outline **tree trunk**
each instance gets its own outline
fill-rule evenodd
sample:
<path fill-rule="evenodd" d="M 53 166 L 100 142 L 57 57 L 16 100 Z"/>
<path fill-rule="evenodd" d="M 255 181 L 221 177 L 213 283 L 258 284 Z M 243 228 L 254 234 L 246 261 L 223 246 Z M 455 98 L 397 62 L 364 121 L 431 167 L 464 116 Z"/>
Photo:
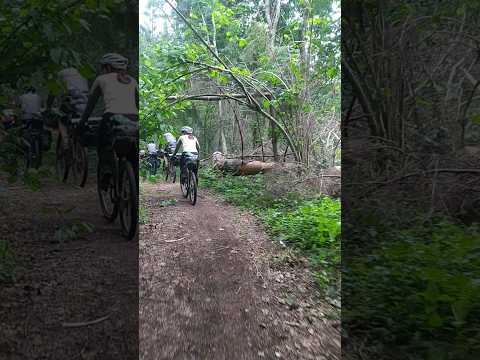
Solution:
<path fill-rule="evenodd" d="M 278 148 L 278 136 L 275 123 L 272 121 L 270 121 L 271 134 L 272 142 L 272 149 L 275 163 L 279 161 Z M 274 110 L 271 106 L 270 109 L 270 113 L 274 118 Z"/>

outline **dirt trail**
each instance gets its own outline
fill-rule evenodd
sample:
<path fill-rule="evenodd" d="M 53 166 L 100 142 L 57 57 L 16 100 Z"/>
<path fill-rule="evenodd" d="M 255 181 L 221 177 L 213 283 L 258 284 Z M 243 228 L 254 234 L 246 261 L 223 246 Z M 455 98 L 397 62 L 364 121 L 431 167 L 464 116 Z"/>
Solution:
<path fill-rule="evenodd" d="M 340 339 L 338 321 L 327 318 L 332 309 L 319 299 L 306 264 L 298 263 L 289 266 L 283 261 L 274 262 L 271 258 L 285 258 L 285 252 L 270 241 L 252 216 L 201 193 L 194 208 L 181 196 L 178 184 L 157 184 L 143 183 L 141 201 L 146 209 L 147 223 L 140 228 L 140 359 L 210 359 L 340 359 Z"/>
<path fill-rule="evenodd" d="M 16 359 L 133 359 L 138 357 L 138 257 L 138 243 L 128 242 L 121 237 L 118 222 L 109 225 L 102 219 L 93 176 L 85 189 L 76 188 L 69 184 L 59 184 L 50 180 L 39 192 L 33 192 L 17 184 L 9 185 L 0 177 L 0 239 L 8 242 L 12 248 L 16 263 L 16 282 L 12 285 L 0 284 L 0 359 Z M 83 236 L 58 242 L 53 240 L 57 226 L 62 223 L 68 226 L 77 222 L 85 222 L 94 226 L 94 232 Z M 97 319 L 109 315 L 107 320 L 97 324 L 75 328 L 64 327 L 63 323 L 83 322 Z M 65 213 L 63 221 L 55 209 L 66 210 L 73 207 L 72 211 Z"/>

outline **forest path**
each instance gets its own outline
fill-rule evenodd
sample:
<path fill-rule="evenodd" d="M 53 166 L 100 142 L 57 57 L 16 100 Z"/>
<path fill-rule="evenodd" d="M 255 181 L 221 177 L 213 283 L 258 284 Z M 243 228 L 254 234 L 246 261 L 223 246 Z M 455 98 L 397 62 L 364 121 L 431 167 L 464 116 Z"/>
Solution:
<path fill-rule="evenodd" d="M 267 237 L 253 216 L 215 199 L 201 189 L 196 207 L 181 196 L 179 184 L 154 184 L 143 182 L 141 188 L 141 204 L 146 212 L 146 222 L 140 229 L 140 359 L 210 359 L 340 359 L 340 343 L 339 322 L 330 318 L 331 309 L 319 297 L 306 265 L 300 262 L 290 266 L 274 259 L 286 259 L 285 250 L 278 247 Z"/>
<path fill-rule="evenodd" d="M 32 191 L 19 183 L 9 184 L 4 176 L 0 174 L 0 239 L 8 244 L 14 254 L 16 278 L 13 284 L 0 284 L 0 359 L 18 360 L 23 359 L 80 359 L 125 360 L 135 358 L 138 353 L 138 247 L 137 241 L 126 241 L 121 235 L 119 221 L 108 223 L 103 219 L 98 200 L 95 175 L 91 174 L 85 188 L 76 187 L 69 183 L 65 184 L 49 179 L 42 179 L 43 185 L 39 191 Z M 74 224 L 87 223 L 93 227 L 93 232 L 55 240 L 55 234 L 59 226 L 63 225 L 65 230 L 71 230 Z M 108 316 L 106 320 L 89 326 L 67 327 L 64 323 L 87 322 Z"/>

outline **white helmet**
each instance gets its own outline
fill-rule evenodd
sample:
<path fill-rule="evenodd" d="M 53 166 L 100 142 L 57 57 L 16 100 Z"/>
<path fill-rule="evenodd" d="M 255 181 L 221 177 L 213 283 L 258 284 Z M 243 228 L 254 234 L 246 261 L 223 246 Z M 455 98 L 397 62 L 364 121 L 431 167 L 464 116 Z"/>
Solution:
<path fill-rule="evenodd" d="M 128 59 L 123 56 L 119 54 L 113 53 L 108 53 L 103 56 L 100 61 L 101 66 L 102 65 L 109 65 L 118 70 L 126 70 L 127 68 L 128 63 Z"/>
<path fill-rule="evenodd" d="M 145 155 L 145 150 L 140 150 L 140 154 L 141 156 Z"/>
<path fill-rule="evenodd" d="M 193 133 L 193 129 L 192 128 L 188 126 L 185 126 L 181 128 L 181 131 L 182 133 L 191 134 Z"/>

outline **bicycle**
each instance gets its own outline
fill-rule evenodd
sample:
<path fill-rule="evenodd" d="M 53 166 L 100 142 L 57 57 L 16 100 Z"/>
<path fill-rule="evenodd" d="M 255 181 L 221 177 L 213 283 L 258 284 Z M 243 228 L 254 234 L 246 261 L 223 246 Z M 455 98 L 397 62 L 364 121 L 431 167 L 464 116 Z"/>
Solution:
<path fill-rule="evenodd" d="M 172 179 L 172 183 L 175 183 L 176 179 L 176 172 L 177 174 L 176 167 L 177 162 L 178 164 L 179 156 L 174 157 L 170 156 L 166 156 L 167 161 L 167 165 L 165 181 L 168 181 L 169 178 Z"/>
<path fill-rule="evenodd" d="M 77 134 L 76 128 L 81 118 L 74 118 L 67 121 L 68 146 L 65 148 L 64 141 L 60 133 L 58 137 L 56 149 L 56 172 L 59 179 L 65 183 L 68 179 L 71 168 L 72 170 L 73 180 L 74 184 L 80 187 L 84 187 L 88 177 L 88 146 Z M 89 118 L 87 126 L 91 137 L 92 137 L 91 133 L 97 133 L 94 124 L 99 122 L 101 118 L 99 117 Z"/>
<path fill-rule="evenodd" d="M 199 160 L 197 154 L 185 152 L 182 155 L 184 165 L 183 166 L 182 172 L 186 169 L 187 173 L 185 178 L 181 175 L 180 183 L 182 194 L 185 198 L 189 198 L 191 204 L 195 205 L 197 201 L 198 189 L 198 166 Z"/>
<path fill-rule="evenodd" d="M 138 195 L 139 191 L 138 172 L 138 121 L 134 121 L 123 115 L 113 115 L 106 127 L 106 134 L 103 136 L 109 141 L 104 150 L 105 155 L 99 161 L 97 173 L 97 188 L 102 214 L 111 223 L 119 216 L 123 236 L 129 240 L 133 239 L 137 231 L 138 217 Z"/>
<path fill-rule="evenodd" d="M 146 158 L 147 169 L 148 169 L 150 175 L 151 175 L 155 176 L 159 167 L 158 161 L 159 163 L 159 161 L 156 154 L 148 154 Z"/>

